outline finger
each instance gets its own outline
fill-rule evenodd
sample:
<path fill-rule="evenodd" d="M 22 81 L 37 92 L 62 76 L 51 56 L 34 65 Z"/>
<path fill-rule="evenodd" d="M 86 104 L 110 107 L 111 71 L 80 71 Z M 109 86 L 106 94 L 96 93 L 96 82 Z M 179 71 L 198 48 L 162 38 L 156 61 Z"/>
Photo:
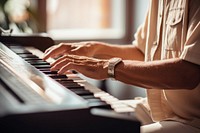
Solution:
<path fill-rule="evenodd" d="M 73 61 L 66 59 L 62 59 L 64 60 L 57 61 L 57 63 L 55 63 L 55 64 L 51 66 L 51 71 L 59 70 L 61 68 L 67 64 Z"/>
<path fill-rule="evenodd" d="M 61 61 L 72 62 L 78 62 L 76 63 L 82 62 L 86 62 L 84 61 L 88 60 L 88 57 L 79 56 L 75 55 L 65 55 L 61 57 L 51 64 L 51 66 L 53 66 Z"/>
<path fill-rule="evenodd" d="M 51 65 L 52 68 L 55 64 L 56 64 L 65 59 L 65 56 L 63 56 L 59 58 L 49 65 Z"/>
<path fill-rule="evenodd" d="M 69 71 L 67 70 L 74 70 L 79 72 L 81 67 L 85 66 L 84 65 L 80 63 L 68 62 L 70 63 L 68 63 L 61 68 L 59 69 L 58 74 L 65 74 L 65 73 Z"/>
<path fill-rule="evenodd" d="M 56 47 L 57 47 L 57 45 L 53 45 L 55 46 L 52 46 L 45 50 L 44 54 L 45 54 L 52 49 Z"/>
<path fill-rule="evenodd" d="M 71 62 L 76 63 L 81 63 L 86 62 L 82 60 L 84 59 L 80 59 L 77 55 L 76 58 L 74 56 L 70 56 L 66 55 L 62 57 L 61 57 L 51 64 L 51 71 L 59 70 L 60 68 Z"/>
<path fill-rule="evenodd" d="M 59 68 L 58 74 L 62 74 L 61 75 L 66 73 L 70 70 L 74 70 L 90 78 L 99 79 L 103 79 L 101 75 L 104 73 L 100 72 L 99 73 L 100 69 L 95 65 L 90 65 L 79 63 L 78 63 L 71 62 L 67 64 L 60 69 Z"/>
<path fill-rule="evenodd" d="M 61 52 L 62 54 L 64 50 L 63 50 L 59 47 L 55 47 L 51 49 L 46 53 L 44 55 L 43 60 L 45 60 L 51 57 L 52 58 L 54 58 L 60 55 L 61 55 Z"/>
<path fill-rule="evenodd" d="M 70 59 L 77 59 L 88 58 L 86 57 L 77 55 L 69 54 L 65 56 Z"/>
<path fill-rule="evenodd" d="M 70 62 L 74 62 L 78 63 L 87 62 L 83 60 L 87 60 L 84 58 L 79 56 L 75 56 L 74 54 L 74 56 L 70 55 L 65 55 L 61 57 L 55 61 L 51 64 L 51 67 L 53 67 L 61 63 L 63 64 L 61 65 L 63 65 Z"/>
<path fill-rule="evenodd" d="M 70 48 L 66 48 L 68 47 L 68 45 L 60 44 L 58 45 L 47 50 L 47 51 L 44 55 L 43 59 L 45 60 L 51 57 L 54 58 L 62 55 Z"/>
<path fill-rule="evenodd" d="M 95 63 L 99 61 L 99 59 L 97 59 L 85 56 L 73 55 L 65 55 L 65 57 L 69 59 L 70 61 L 70 59 L 74 61 L 75 62 L 79 63 L 79 62 L 83 63 L 92 64 L 97 64 Z"/>

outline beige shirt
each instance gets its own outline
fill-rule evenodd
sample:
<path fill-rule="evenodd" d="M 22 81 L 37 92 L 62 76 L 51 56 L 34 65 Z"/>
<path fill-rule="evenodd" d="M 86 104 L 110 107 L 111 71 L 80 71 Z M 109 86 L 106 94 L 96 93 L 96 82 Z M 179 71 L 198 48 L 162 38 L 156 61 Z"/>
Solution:
<path fill-rule="evenodd" d="M 138 30 L 135 36 L 135 41 L 133 41 L 133 44 L 137 45 L 140 50 L 145 54 L 145 61 L 162 60 L 172 58 L 180 58 L 187 61 L 200 65 L 200 0 L 151 0 L 149 10 L 146 17 L 145 22 Z M 187 90 L 183 89 L 176 90 L 176 87 L 172 90 L 166 90 L 163 88 L 147 89 L 147 93 L 148 103 L 151 111 L 152 119 L 155 121 L 159 121 L 168 119 L 172 119 L 178 121 L 200 128 L 200 83 L 197 87 L 192 90 Z"/>

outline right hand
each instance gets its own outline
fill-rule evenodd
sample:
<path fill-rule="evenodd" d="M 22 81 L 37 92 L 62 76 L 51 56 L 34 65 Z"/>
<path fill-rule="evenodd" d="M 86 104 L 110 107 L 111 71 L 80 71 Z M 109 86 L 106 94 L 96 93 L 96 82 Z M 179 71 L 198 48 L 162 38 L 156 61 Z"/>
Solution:
<path fill-rule="evenodd" d="M 94 45 L 97 43 L 93 42 L 80 42 L 78 43 L 61 43 L 57 45 L 52 46 L 45 51 L 43 59 L 45 60 L 51 57 L 52 58 L 54 58 L 68 54 L 84 56 L 92 57 L 94 55 L 96 46 L 95 48 Z"/>

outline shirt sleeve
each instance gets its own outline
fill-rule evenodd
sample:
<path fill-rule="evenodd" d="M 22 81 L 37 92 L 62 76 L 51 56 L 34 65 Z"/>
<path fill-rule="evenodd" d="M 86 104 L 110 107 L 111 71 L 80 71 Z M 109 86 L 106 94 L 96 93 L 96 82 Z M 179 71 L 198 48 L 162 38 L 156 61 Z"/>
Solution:
<path fill-rule="evenodd" d="M 148 19 L 148 12 L 145 19 L 145 22 L 141 25 L 139 27 L 137 30 L 138 31 L 134 34 L 135 40 L 131 43 L 136 46 L 140 49 L 141 52 L 142 50 L 143 54 L 145 54 L 146 40 L 147 33 Z"/>
<path fill-rule="evenodd" d="M 200 2 L 199 0 L 195 0 L 190 3 L 190 7 L 188 19 L 189 20 L 188 25 L 187 37 L 186 40 L 184 49 L 180 58 L 184 59 L 185 60 L 193 63 L 196 64 L 200 65 L 200 16 Z"/>

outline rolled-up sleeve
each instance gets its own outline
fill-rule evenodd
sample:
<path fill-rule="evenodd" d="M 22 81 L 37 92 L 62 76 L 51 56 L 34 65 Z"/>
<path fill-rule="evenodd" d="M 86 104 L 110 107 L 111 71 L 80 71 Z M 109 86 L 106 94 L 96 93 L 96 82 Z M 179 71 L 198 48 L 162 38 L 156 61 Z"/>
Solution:
<path fill-rule="evenodd" d="M 188 19 L 189 21 L 188 25 L 187 38 L 185 44 L 184 49 L 180 58 L 182 58 L 184 60 L 200 65 L 200 1 L 196 2 L 193 1 L 192 5 L 191 3 L 190 5 L 190 9 L 191 9 L 189 13 Z"/>
<path fill-rule="evenodd" d="M 181 56 L 182 59 L 193 63 L 196 64 L 200 65 L 200 41 L 199 37 L 200 39 L 200 33 L 198 37 L 199 38 L 194 39 L 193 42 L 190 43 L 186 46 L 185 47 L 183 52 Z"/>

